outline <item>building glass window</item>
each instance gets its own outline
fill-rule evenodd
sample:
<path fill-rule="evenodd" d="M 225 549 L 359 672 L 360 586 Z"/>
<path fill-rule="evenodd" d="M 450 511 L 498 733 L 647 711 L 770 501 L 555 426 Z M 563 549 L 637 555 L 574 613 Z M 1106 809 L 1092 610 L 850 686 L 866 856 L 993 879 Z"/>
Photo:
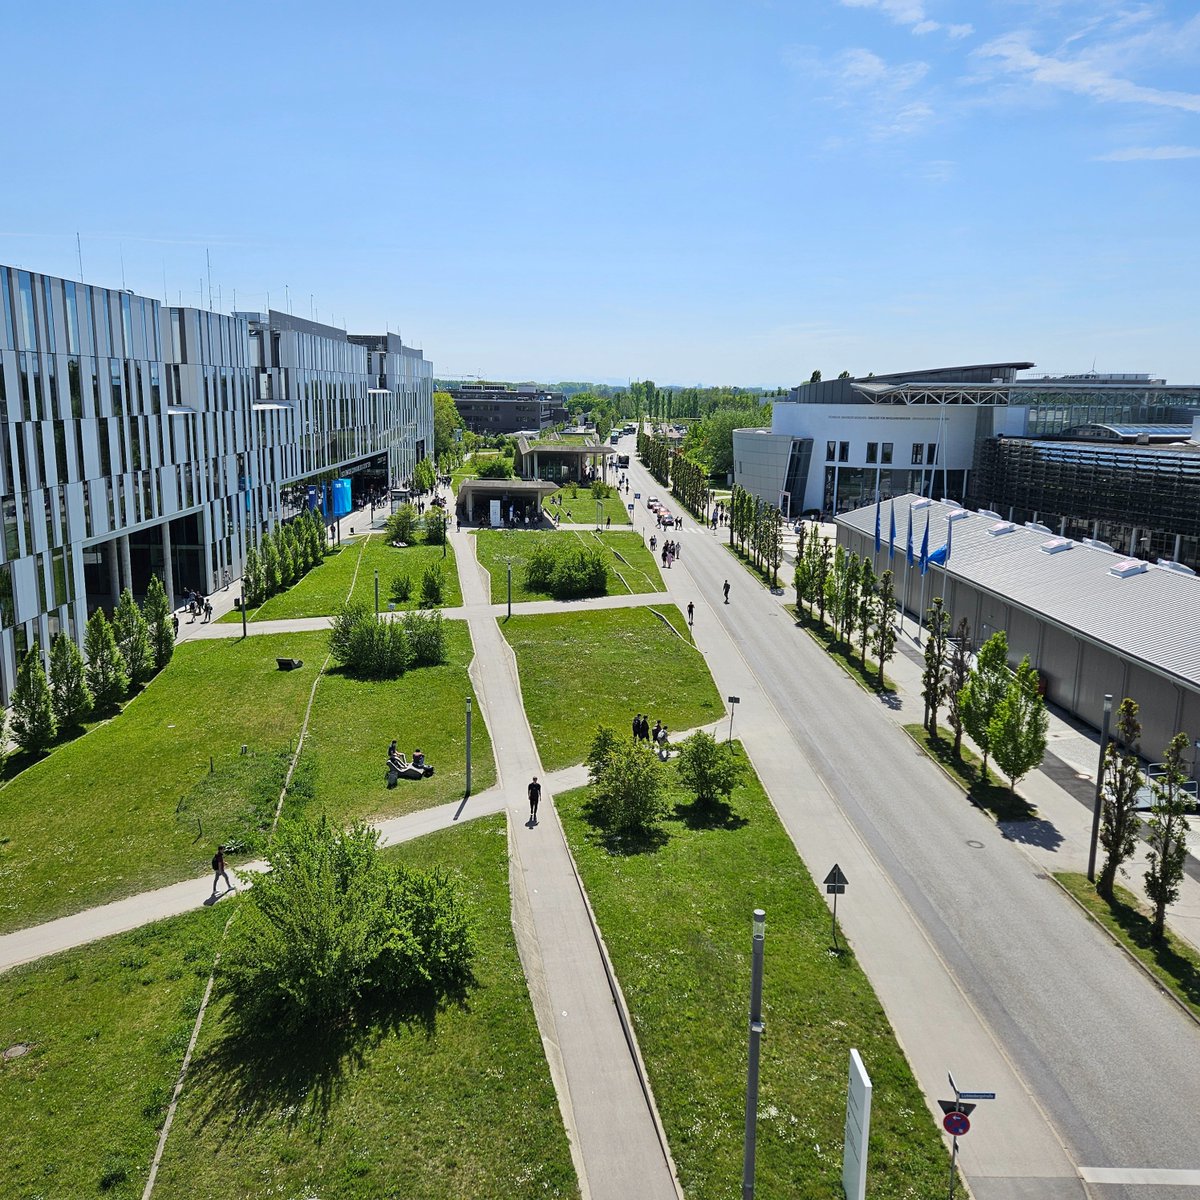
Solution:
<path fill-rule="evenodd" d="M 927 445 L 927 451 L 926 462 L 931 465 L 936 462 L 937 454 L 937 443 L 931 443 Z"/>
<path fill-rule="evenodd" d="M 878 444 L 874 442 L 868 442 L 866 450 L 866 463 L 873 464 L 878 461 Z"/>
<path fill-rule="evenodd" d="M 912 454 L 911 461 L 912 465 L 922 465 L 924 461 L 924 444 L 920 443 L 912 443 Z"/>
<path fill-rule="evenodd" d="M 832 462 L 835 460 L 836 450 L 836 443 L 831 440 L 826 442 L 826 462 Z"/>
<path fill-rule="evenodd" d="M 893 460 L 893 443 L 882 442 L 881 461 L 883 465 L 890 465 Z"/>
<path fill-rule="evenodd" d="M 838 461 L 843 463 L 848 462 L 849 458 L 850 443 L 846 440 L 839 443 Z"/>

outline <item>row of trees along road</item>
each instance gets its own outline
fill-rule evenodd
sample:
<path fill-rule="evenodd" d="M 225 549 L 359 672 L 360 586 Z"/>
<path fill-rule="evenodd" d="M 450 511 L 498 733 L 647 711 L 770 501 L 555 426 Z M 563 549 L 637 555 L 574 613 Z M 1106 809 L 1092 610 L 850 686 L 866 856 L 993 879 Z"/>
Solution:
<path fill-rule="evenodd" d="M 41 648 L 36 640 L 21 661 L 11 700 L 11 736 L 18 748 L 28 755 L 41 755 L 58 739 L 78 731 L 91 715 L 107 715 L 169 662 L 174 651 L 174 632 L 169 604 L 161 579 L 152 575 L 144 604 L 139 607 L 128 587 L 123 592 L 110 621 L 99 607 L 88 620 L 84 644 L 86 659 L 68 633 L 58 632 L 51 645 L 49 675 L 45 670 Z M 5 716 L 0 712 L 0 744 L 4 740 Z"/>
<path fill-rule="evenodd" d="M 1149 866 L 1143 877 L 1147 895 L 1153 907 L 1151 935 L 1156 942 L 1164 941 L 1166 909 L 1178 899 L 1187 851 L 1187 771 L 1184 756 L 1190 743 L 1187 734 L 1177 732 L 1165 750 L 1163 760 L 1151 774 L 1148 787 L 1152 798 L 1144 836 L 1149 848 Z M 1138 809 L 1145 795 L 1146 777 L 1141 768 L 1139 705 L 1126 697 L 1118 708 L 1116 734 L 1105 749 L 1101 787 L 1101 816 L 1100 843 L 1107 854 L 1096 886 L 1099 895 L 1112 902 L 1118 873 L 1135 851 L 1139 826 Z"/>
<path fill-rule="evenodd" d="M 730 545 L 736 544 L 743 554 L 750 558 L 754 566 L 763 573 L 770 572 L 772 587 L 778 587 L 778 572 L 783 552 L 783 517 L 780 511 L 752 494 L 736 483 L 732 490 L 729 513 Z"/>
<path fill-rule="evenodd" d="M 806 605 L 809 615 L 831 629 L 836 639 L 852 651 L 856 637 L 863 671 L 867 672 L 867 655 L 869 649 L 878 660 L 877 687 L 883 689 L 886 664 L 894 654 L 896 642 L 894 622 L 895 596 L 892 571 L 888 570 L 876 576 L 871 560 L 834 546 L 820 534 L 819 526 L 798 525 L 797 557 L 793 580 L 796 594 L 797 615 L 803 617 Z"/>

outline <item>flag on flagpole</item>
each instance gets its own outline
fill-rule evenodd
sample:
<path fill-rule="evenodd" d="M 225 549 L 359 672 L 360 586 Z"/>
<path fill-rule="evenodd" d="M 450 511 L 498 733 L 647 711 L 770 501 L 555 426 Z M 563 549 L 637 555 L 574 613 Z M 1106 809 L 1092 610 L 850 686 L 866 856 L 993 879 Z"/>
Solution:
<path fill-rule="evenodd" d="M 929 562 L 935 564 L 945 567 L 949 560 L 951 549 L 953 521 L 948 518 L 947 525 L 947 539 L 944 544 L 929 555 Z"/>
<path fill-rule="evenodd" d="M 908 516 L 908 524 L 906 554 L 908 567 L 911 568 L 914 564 L 913 533 L 913 521 L 911 501 Z"/>
<path fill-rule="evenodd" d="M 929 561 L 929 551 L 928 546 L 930 517 L 927 511 L 927 519 L 921 545 L 919 564 L 920 568 L 920 572 L 922 576 L 927 573 Z"/>
<path fill-rule="evenodd" d="M 881 502 L 879 493 L 877 489 L 875 523 L 875 554 L 878 555 L 881 547 Z"/>
<path fill-rule="evenodd" d="M 891 502 L 889 542 L 889 561 L 894 561 L 895 549 L 896 530 L 894 506 L 894 497 Z"/>

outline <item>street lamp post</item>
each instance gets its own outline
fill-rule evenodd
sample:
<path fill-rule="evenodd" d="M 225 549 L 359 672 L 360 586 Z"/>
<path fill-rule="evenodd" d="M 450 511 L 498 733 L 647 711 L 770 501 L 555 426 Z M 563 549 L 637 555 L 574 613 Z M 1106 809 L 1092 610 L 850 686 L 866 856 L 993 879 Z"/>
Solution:
<path fill-rule="evenodd" d="M 471 741 L 472 725 L 472 697 L 466 697 L 466 763 L 465 796 L 471 795 L 472 775 Z"/>
<path fill-rule="evenodd" d="M 247 620 L 246 595 L 245 589 L 243 586 L 241 597 L 241 611 L 243 631 L 243 638 L 248 637 Z"/>
<path fill-rule="evenodd" d="M 374 575 L 374 592 L 375 614 L 378 618 L 380 608 L 379 593 L 379 571 L 375 568 Z"/>
<path fill-rule="evenodd" d="M 756 1132 L 760 1045 L 765 1028 L 761 1015 L 762 982 L 765 934 L 765 910 L 754 909 L 752 925 L 752 972 L 749 1021 L 749 1051 L 745 1119 L 744 1158 L 742 1184 L 742 1200 L 753 1200 L 756 1145 Z"/>
<path fill-rule="evenodd" d="M 1108 740 L 1113 696 L 1107 693 L 1104 698 L 1102 732 L 1094 798 L 1094 806 L 1087 875 L 1090 882 L 1095 882 L 1095 872 L 1102 804 L 1102 791 L 1106 750 Z"/>
<path fill-rule="evenodd" d="M 507 617 L 511 619 L 512 591 L 512 573 L 511 560 L 507 560 Z"/>

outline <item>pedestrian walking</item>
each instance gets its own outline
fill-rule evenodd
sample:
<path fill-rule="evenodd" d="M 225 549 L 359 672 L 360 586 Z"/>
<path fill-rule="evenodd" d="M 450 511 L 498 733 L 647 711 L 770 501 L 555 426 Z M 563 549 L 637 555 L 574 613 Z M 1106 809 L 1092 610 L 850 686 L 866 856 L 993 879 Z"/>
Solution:
<path fill-rule="evenodd" d="M 212 897 L 216 898 L 218 881 L 224 879 L 227 891 L 237 890 L 229 879 L 224 858 L 225 846 L 219 845 L 211 863 L 214 874 Z"/>
<path fill-rule="evenodd" d="M 641 726 L 641 715 L 639 712 L 632 721 L 632 733 L 635 741 L 639 739 Z"/>
<path fill-rule="evenodd" d="M 692 627 L 694 616 L 694 602 L 689 601 L 687 605 L 687 614 L 689 627 Z"/>
<path fill-rule="evenodd" d="M 730 585 L 727 579 L 724 582 L 723 587 L 724 603 L 729 604 Z"/>
<path fill-rule="evenodd" d="M 213 606 L 210 599 L 206 598 L 204 602 L 204 619 L 206 623 L 211 623 L 213 612 Z"/>
<path fill-rule="evenodd" d="M 176 639 L 178 638 L 179 630 L 179 617 L 177 612 L 172 612 L 172 618 L 173 632 Z"/>
<path fill-rule="evenodd" d="M 542 788 L 535 775 L 528 786 L 528 795 L 530 807 L 530 824 L 537 824 L 538 820 L 537 816 L 541 793 Z"/>

